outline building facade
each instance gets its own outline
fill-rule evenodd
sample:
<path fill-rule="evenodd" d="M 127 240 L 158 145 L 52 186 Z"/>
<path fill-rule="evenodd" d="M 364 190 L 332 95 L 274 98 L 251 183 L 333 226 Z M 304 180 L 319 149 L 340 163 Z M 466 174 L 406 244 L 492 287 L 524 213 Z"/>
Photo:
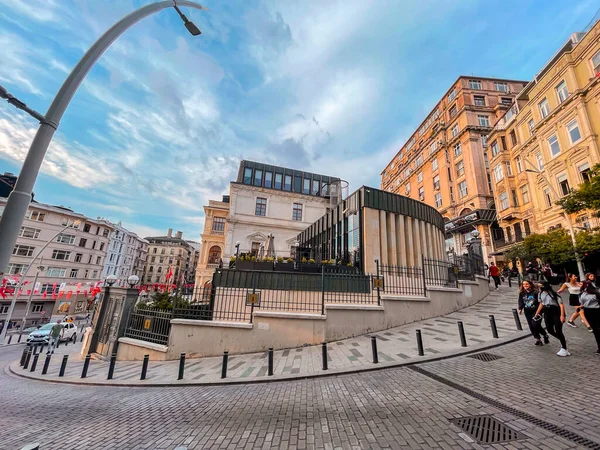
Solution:
<path fill-rule="evenodd" d="M 225 237 L 227 233 L 227 220 L 229 213 L 229 209 L 230 199 L 229 195 L 224 195 L 221 201 L 209 200 L 209 204 L 204 206 L 205 218 L 204 228 L 201 237 L 202 246 L 199 253 L 198 263 L 196 271 L 196 281 L 195 285 L 199 287 L 203 286 L 212 279 L 214 270 L 221 264 L 225 249 Z"/>
<path fill-rule="evenodd" d="M 22 226 L 5 278 L 4 289 L 16 286 L 23 277 L 24 283 L 11 318 L 13 325 L 21 325 L 27 309 L 26 327 L 49 321 L 53 315 L 62 317 L 66 314 L 84 314 L 91 299 L 90 291 L 100 282 L 106 256 L 110 233 L 114 230 L 111 225 L 101 220 L 94 220 L 65 207 L 32 202 Z M 10 292 L 0 297 L 0 323 L 4 323 L 14 293 Z M 25 270 L 46 243 L 48 244 L 26 275 Z M 0 197 L 0 216 L 8 199 Z"/>
<path fill-rule="evenodd" d="M 446 251 L 464 254 L 466 242 L 472 230 L 477 229 L 481 234 L 484 258 L 493 251 L 493 240 L 502 239 L 502 233 L 495 223 L 495 213 L 489 165 L 486 158 L 487 136 L 496 122 L 511 106 L 515 97 L 527 83 L 513 80 L 460 76 L 402 148 L 392 159 L 382 173 L 381 189 L 422 201 L 436 208 L 444 216 L 446 235 Z"/>
<path fill-rule="evenodd" d="M 110 235 L 106 261 L 102 274 L 102 279 L 104 279 L 109 275 L 115 275 L 117 278 L 117 285 L 123 287 L 128 286 L 127 281 L 130 275 L 135 275 L 142 279 L 144 267 L 148 252 L 148 242 L 122 226 L 121 221 L 115 224 L 105 221 L 105 223 L 109 223 L 114 228 Z"/>
<path fill-rule="evenodd" d="M 177 231 L 173 236 L 173 230 L 169 229 L 166 236 L 148 237 L 144 239 L 148 241 L 148 254 L 142 279 L 142 285 L 157 285 L 176 284 L 180 286 L 194 280 L 195 269 L 192 265 L 196 249 L 187 241 L 183 239 L 183 232 Z"/>
<path fill-rule="evenodd" d="M 518 96 L 515 102 L 489 135 L 488 157 L 493 174 L 494 192 L 499 224 L 504 231 L 505 240 L 495 249 L 499 253 L 531 233 L 543 233 L 559 227 L 568 229 L 569 225 L 556 201 L 588 179 L 590 169 L 600 162 L 600 20 L 586 33 L 575 33 L 569 39 Z M 576 228 L 588 228 L 600 226 L 600 221 L 591 214 L 583 212 L 569 217 Z"/>
<path fill-rule="evenodd" d="M 422 266 L 422 257 L 439 260 L 445 258 L 444 222 L 440 213 L 434 208 L 423 203 L 407 197 L 363 186 L 338 204 L 297 236 L 301 248 L 310 250 L 312 254 L 321 260 L 331 259 L 350 263 L 365 273 L 375 274 L 377 269 L 375 260 L 385 266 L 396 266 L 409 267 Z"/>
<path fill-rule="evenodd" d="M 236 253 L 236 242 L 240 243 L 239 252 L 258 254 L 264 249 L 270 236 L 275 256 L 290 257 L 295 251 L 298 234 L 323 215 L 331 204 L 337 204 L 340 199 L 340 179 L 328 176 L 311 173 L 249 161 L 241 161 L 237 181 L 231 182 L 229 212 L 226 223 L 226 241 L 223 260 L 226 264 Z"/>

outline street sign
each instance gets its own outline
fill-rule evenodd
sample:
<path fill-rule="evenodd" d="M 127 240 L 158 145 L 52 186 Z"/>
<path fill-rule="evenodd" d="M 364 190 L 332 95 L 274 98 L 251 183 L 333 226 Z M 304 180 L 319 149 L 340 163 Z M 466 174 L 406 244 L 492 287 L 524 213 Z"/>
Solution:
<path fill-rule="evenodd" d="M 152 320 L 151 318 L 145 318 L 143 327 L 145 330 L 149 330 L 151 328 L 151 324 Z"/>
<path fill-rule="evenodd" d="M 260 304 L 260 291 L 254 291 L 248 290 L 247 292 L 246 301 L 246 305 L 248 306 L 253 305 L 259 308 Z"/>
<path fill-rule="evenodd" d="M 385 288 L 384 287 L 383 277 L 381 277 L 377 276 L 373 278 L 373 282 L 374 288 L 381 289 Z"/>

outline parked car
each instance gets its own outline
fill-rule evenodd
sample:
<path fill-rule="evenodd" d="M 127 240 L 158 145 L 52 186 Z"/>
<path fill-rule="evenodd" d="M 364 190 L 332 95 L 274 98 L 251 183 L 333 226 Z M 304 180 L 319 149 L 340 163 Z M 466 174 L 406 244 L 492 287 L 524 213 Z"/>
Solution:
<path fill-rule="evenodd" d="M 42 344 L 48 344 L 50 339 L 49 336 L 52 328 L 57 322 L 52 322 L 44 325 L 38 329 L 30 333 L 27 338 L 27 345 Z M 61 323 L 63 326 L 63 333 L 61 339 L 63 341 L 71 340 L 76 343 L 77 333 L 78 330 L 76 325 L 72 323 Z"/>

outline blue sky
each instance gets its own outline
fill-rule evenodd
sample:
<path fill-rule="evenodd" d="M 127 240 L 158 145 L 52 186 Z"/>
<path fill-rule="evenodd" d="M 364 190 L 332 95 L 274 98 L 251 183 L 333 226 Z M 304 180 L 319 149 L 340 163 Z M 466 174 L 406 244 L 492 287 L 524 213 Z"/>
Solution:
<path fill-rule="evenodd" d="M 198 240 L 204 222 L 202 205 L 225 194 L 241 159 L 257 160 L 348 179 L 351 191 L 363 184 L 379 186 L 379 173 L 460 73 L 530 80 L 573 32 L 582 30 L 597 12 L 598 0 L 503 0 L 424 0 L 266 1 L 259 0 L 229 1 L 203 0 L 208 12 L 182 8 L 204 33 L 198 38 L 188 34 L 173 9 L 168 9 L 137 24 L 111 46 L 84 81 L 62 120 L 35 187 L 36 200 L 68 206 L 90 216 L 119 221 L 143 236 L 164 234 L 168 227 L 184 231 L 185 238 Z M 38 111 L 45 112 L 68 73 L 91 44 L 115 21 L 150 0 L 0 0 L 0 84 Z M 38 124 L 4 102 L 0 106 L 0 171 L 18 172 Z"/>

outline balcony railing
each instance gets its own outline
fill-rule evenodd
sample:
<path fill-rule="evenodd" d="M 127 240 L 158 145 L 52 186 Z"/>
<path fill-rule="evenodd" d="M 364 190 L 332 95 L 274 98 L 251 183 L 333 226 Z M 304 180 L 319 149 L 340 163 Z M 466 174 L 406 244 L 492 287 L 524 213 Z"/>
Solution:
<path fill-rule="evenodd" d="M 224 235 L 224 230 L 216 230 L 212 229 L 211 232 L 211 234 L 216 235 Z"/>

